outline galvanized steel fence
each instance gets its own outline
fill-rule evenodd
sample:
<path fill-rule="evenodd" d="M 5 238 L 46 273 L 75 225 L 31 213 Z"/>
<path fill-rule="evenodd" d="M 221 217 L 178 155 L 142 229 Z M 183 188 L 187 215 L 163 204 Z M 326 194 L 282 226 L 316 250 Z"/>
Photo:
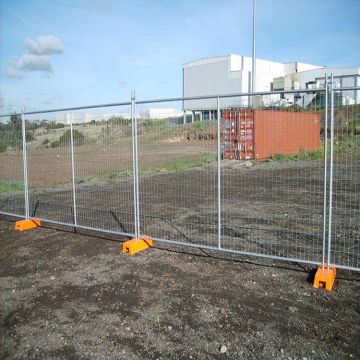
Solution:
<path fill-rule="evenodd" d="M 138 101 L 133 93 L 130 102 L 4 115 L 0 124 L 0 213 L 25 218 L 36 218 L 51 223 L 128 236 L 138 237 L 144 234 L 158 241 L 227 252 L 313 264 L 325 264 L 360 271 L 360 103 L 346 105 L 352 93 L 357 100 L 360 88 L 335 88 L 330 81 L 319 89 Z M 282 98 L 289 98 L 286 106 Z"/>

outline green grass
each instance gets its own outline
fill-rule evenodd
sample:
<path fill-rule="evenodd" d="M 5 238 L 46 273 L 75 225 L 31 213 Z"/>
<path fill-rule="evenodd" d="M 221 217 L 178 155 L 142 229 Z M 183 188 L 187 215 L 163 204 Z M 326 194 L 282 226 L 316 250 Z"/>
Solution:
<path fill-rule="evenodd" d="M 299 161 L 304 160 L 302 161 L 311 160 L 319 160 L 324 158 L 324 150 L 322 145 L 319 150 L 309 151 L 301 150 L 296 154 L 292 155 L 276 154 L 271 157 L 272 160 L 278 162 L 282 163 L 286 162 Z"/>
<path fill-rule="evenodd" d="M 360 135 L 354 135 L 350 136 L 342 136 L 338 138 L 334 146 L 334 154 L 336 159 L 348 160 L 353 161 L 360 161 Z"/>
<path fill-rule="evenodd" d="M 172 161 L 166 164 L 165 169 L 165 170 L 172 171 L 181 171 L 192 168 L 206 165 L 217 160 L 217 155 L 213 154 L 202 154 L 200 158 L 194 159 L 190 159 L 178 160 Z"/>
<path fill-rule="evenodd" d="M 8 181 L 10 182 L 6 182 L 0 183 L 0 194 L 3 193 L 7 193 L 16 192 L 24 190 L 24 184 L 18 181 Z"/>
<path fill-rule="evenodd" d="M 334 144 L 334 153 L 335 159 L 339 161 L 343 160 L 356 161 L 360 161 L 360 135 L 356 135 L 344 136 L 344 135 L 337 138 Z M 302 160 L 306 161 L 313 160 L 320 160 L 324 158 L 324 144 L 322 144 L 319 150 L 311 151 L 300 150 L 299 153 L 292 155 L 276 154 L 271 157 L 272 160 L 278 162 L 282 163 Z M 328 146 L 328 159 L 330 156 L 330 140 Z"/>
<path fill-rule="evenodd" d="M 217 160 L 216 154 L 201 154 L 195 158 L 191 158 L 178 160 L 172 160 L 166 163 L 160 168 L 150 168 L 138 171 L 140 176 L 150 175 L 162 172 L 169 172 L 182 171 L 184 170 L 202 166 L 209 164 Z M 101 180 L 116 180 L 134 176 L 132 170 L 113 170 L 97 177 L 80 177 L 76 179 L 76 184 L 81 184 L 95 182 Z"/>
<path fill-rule="evenodd" d="M 123 178 L 132 176 L 133 172 L 128 170 L 123 170 L 121 171 L 112 171 L 106 174 L 105 175 L 105 179 L 108 180 L 114 180 Z"/>

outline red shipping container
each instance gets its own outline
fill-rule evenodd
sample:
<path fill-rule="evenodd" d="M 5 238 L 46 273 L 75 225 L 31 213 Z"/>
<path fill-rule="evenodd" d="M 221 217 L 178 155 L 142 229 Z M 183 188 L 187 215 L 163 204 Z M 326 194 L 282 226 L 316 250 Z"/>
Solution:
<path fill-rule="evenodd" d="M 222 112 L 223 124 L 223 130 L 224 158 L 229 159 L 257 159 L 259 160 L 266 159 L 276 154 L 281 154 L 290 155 L 295 154 L 302 150 L 308 151 L 313 150 L 318 150 L 320 146 L 320 115 L 315 113 L 307 112 L 293 112 L 269 110 L 238 109 L 240 110 L 226 110 Z"/>

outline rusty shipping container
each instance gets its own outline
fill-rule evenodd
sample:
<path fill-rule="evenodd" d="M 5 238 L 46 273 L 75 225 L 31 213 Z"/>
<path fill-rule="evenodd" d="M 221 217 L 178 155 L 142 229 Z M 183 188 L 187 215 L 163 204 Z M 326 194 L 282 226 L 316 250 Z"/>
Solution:
<path fill-rule="evenodd" d="M 295 154 L 302 150 L 308 151 L 313 150 L 318 150 L 320 146 L 320 115 L 312 112 L 293 112 L 270 110 L 237 109 L 239 110 L 227 110 L 223 111 L 222 116 L 223 121 L 222 132 L 225 159 L 234 159 L 241 160 L 252 159 L 261 160 L 266 159 L 276 154 L 281 154 L 290 155 Z"/>

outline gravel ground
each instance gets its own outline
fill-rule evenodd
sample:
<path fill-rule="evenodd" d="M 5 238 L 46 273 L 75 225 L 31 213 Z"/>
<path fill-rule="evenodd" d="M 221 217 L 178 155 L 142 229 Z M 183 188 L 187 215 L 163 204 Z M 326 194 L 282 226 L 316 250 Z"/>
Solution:
<path fill-rule="evenodd" d="M 120 252 L 122 239 L 102 235 L 74 233 L 71 229 L 58 230 L 47 226 L 20 233 L 13 230 L 14 222 L 4 218 L 0 221 L 0 236 L 1 246 L 0 261 L 1 359 L 294 359 L 360 359 L 360 353 L 360 278 L 359 274 L 339 271 L 334 291 L 315 290 L 307 280 L 309 268 L 285 262 L 266 261 L 238 256 L 230 256 L 156 243 L 154 248 L 131 257 Z"/>

